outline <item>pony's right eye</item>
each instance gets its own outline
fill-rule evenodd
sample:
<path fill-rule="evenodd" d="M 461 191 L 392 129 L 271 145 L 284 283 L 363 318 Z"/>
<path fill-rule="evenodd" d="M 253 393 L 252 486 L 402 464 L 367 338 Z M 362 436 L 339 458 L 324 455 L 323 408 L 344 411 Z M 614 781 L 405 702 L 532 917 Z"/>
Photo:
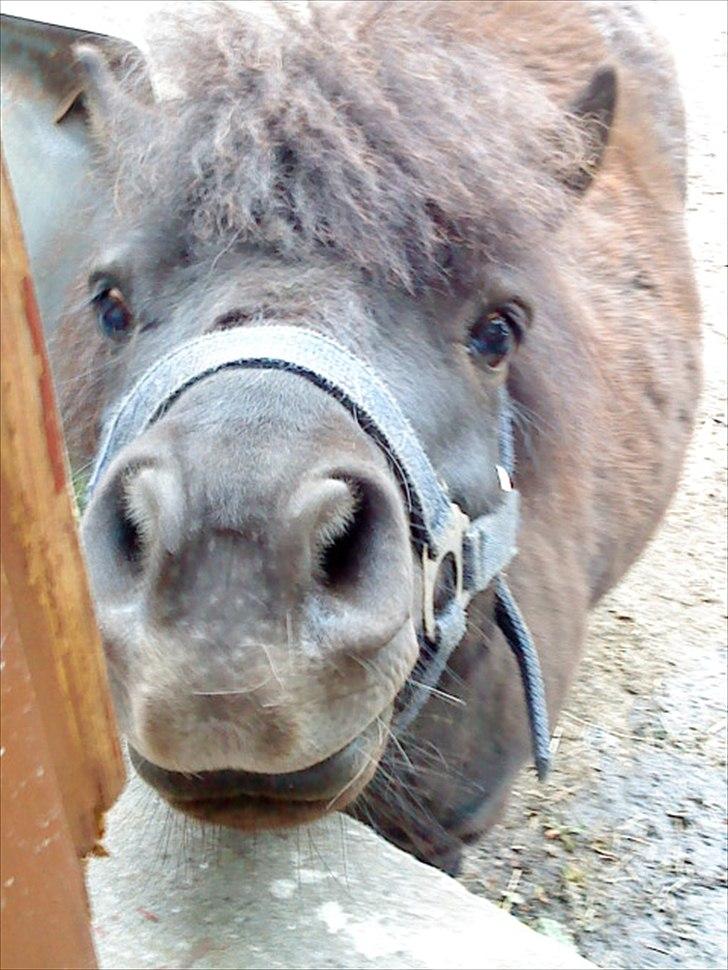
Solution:
<path fill-rule="evenodd" d="M 124 340 L 131 332 L 133 328 L 133 316 L 125 301 L 122 292 L 116 287 L 109 287 L 101 291 L 93 298 L 92 303 L 95 310 L 98 324 L 101 331 L 105 336 L 116 341 Z"/>

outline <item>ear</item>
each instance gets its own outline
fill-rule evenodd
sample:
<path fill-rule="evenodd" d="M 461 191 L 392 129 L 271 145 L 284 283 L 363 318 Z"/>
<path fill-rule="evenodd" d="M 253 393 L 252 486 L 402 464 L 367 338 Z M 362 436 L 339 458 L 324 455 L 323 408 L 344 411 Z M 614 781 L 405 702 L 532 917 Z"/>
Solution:
<path fill-rule="evenodd" d="M 121 99 L 132 100 L 140 106 L 150 104 L 155 100 L 147 65 L 141 52 L 132 44 L 116 41 L 103 50 L 98 47 L 87 44 L 75 45 L 74 54 L 81 73 L 81 87 L 78 93 L 86 112 L 93 134 L 98 136 L 104 132 L 114 114 L 114 107 Z M 118 79 L 120 74 L 124 79 L 124 93 Z"/>
<path fill-rule="evenodd" d="M 92 128 L 96 131 L 103 127 L 111 112 L 117 89 L 117 85 L 108 63 L 99 49 L 89 45 L 76 45 L 74 53 L 82 75 L 82 93 L 83 101 L 91 122 Z"/>
<path fill-rule="evenodd" d="M 565 181 L 572 190 L 579 194 L 584 193 L 591 183 L 602 162 L 615 114 L 617 99 L 617 79 L 615 70 L 608 65 L 596 71 L 590 82 L 572 105 L 570 113 L 579 122 L 586 137 L 587 149 L 582 165 L 577 169 L 567 175 Z"/>

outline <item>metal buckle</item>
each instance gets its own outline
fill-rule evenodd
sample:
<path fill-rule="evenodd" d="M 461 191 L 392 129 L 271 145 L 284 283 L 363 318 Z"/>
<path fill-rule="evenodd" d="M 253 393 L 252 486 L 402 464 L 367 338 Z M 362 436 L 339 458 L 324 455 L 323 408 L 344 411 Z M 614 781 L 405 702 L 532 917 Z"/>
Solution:
<path fill-rule="evenodd" d="M 495 464 L 496 472 L 498 478 L 501 491 L 505 492 L 509 492 L 513 490 L 512 480 L 510 475 L 506 468 L 499 464 Z"/>
<path fill-rule="evenodd" d="M 425 545 L 422 556 L 423 590 L 423 623 L 425 635 L 431 643 L 435 644 L 437 636 L 437 618 L 435 614 L 434 596 L 439 572 L 443 562 L 449 555 L 453 558 L 455 577 L 455 591 L 452 598 L 465 608 L 471 597 L 464 593 L 463 544 L 470 522 L 469 518 L 456 504 L 451 504 L 451 514 L 447 528 L 442 535 L 438 537 L 438 553 L 433 559 L 430 547 Z"/>

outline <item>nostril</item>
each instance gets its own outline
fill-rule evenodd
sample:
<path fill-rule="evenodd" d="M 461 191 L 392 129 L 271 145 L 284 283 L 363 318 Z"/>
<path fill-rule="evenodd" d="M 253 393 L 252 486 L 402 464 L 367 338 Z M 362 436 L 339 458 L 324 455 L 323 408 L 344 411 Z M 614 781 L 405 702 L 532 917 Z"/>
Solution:
<path fill-rule="evenodd" d="M 313 562 L 312 584 L 303 587 L 306 603 L 305 615 L 311 624 L 311 635 L 331 649 L 343 652 L 347 658 L 373 656 L 402 632 L 405 639 L 412 633 L 412 644 L 416 645 L 413 625 L 409 620 L 413 594 L 412 556 L 404 505 L 396 483 L 385 478 L 378 469 L 362 463 L 353 467 L 326 468 L 326 479 L 311 484 L 310 479 L 301 490 L 300 504 L 306 503 L 313 512 L 303 516 L 292 516 L 290 521 L 299 537 L 302 532 L 312 540 Z"/>
<path fill-rule="evenodd" d="M 115 513 L 113 525 L 115 545 L 122 558 L 133 567 L 139 568 L 143 557 L 144 544 L 140 528 L 133 520 L 129 514 L 128 510 L 124 508 L 122 503 L 118 503 Z"/>
<path fill-rule="evenodd" d="M 136 571 L 141 567 L 150 532 L 150 510 L 143 507 L 144 498 L 143 489 L 139 488 L 138 477 L 144 473 L 143 469 L 127 469 L 123 476 L 117 481 L 113 493 L 110 525 L 114 546 L 120 559 L 131 566 Z"/>
<path fill-rule="evenodd" d="M 370 516 L 366 491 L 355 483 L 347 482 L 351 498 L 348 506 L 342 506 L 332 518 L 323 527 L 320 535 L 319 566 L 321 582 L 328 588 L 343 587 L 355 581 L 362 565 L 365 554 L 366 538 Z"/>
<path fill-rule="evenodd" d="M 136 602 L 153 591 L 168 553 L 173 557 L 179 553 L 187 533 L 186 494 L 177 460 L 159 448 L 159 454 L 151 455 L 148 450 L 120 456 L 104 480 L 99 484 L 84 513 L 82 527 L 84 551 L 98 604 L 115 604 Z"/>
<path fill-rule="evenodd" d="M 162 548 L 171 553 L 178 548 L 183 519 L 183 502 L 176 475 L 168 469 L 150 464 L 129 466 L 118 476 L 109 493 L 107 526 L 117 563 L 129 566 L 133 573 L 141 572 Z"/>

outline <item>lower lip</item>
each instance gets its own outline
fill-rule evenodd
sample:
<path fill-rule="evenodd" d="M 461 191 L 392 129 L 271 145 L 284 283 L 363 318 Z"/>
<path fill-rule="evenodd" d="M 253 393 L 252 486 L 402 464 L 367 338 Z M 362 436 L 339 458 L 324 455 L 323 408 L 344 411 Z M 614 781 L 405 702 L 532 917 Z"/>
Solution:
<path fill-rule="evenodd" d="M 205 772 L 194 774 L 175 773 L 160 768 L 140 755 L 130 746 L 131 760 L 139 775 L 153 787 L 176 809 L 200 820 L 245 830 L 294 826 L 310 821 L 330 811 L 341 810 L 357 796 L 373 777 L 386 741 L 385 720 L 383 715 L 374 720 L 355 739 L 334 755 L 307 769 L 287 774 L 271 775 L 232 771 Z M 342 761 L 346 763 L 346 771 L 342 772 Z M 348 780 L 341 781 L 341 774 Z"/>
<path fill-rule="evenodd" d="M 362 774 L 343 786 L 339 794 L 328 800 L 311 801 L 301 801 L 243 795 L 237 795 L 227 798 L 217 798 L 179 801 L 168 797 L 169 804 L 177 810 L 200 821 L 246 831 L 254 831 L 262 829 L 288 828 L 314 821 L 330 812 L 342 810 L 358 796 L 370 781 L 376 770 L 377 764 L 374 760 Z"/>

